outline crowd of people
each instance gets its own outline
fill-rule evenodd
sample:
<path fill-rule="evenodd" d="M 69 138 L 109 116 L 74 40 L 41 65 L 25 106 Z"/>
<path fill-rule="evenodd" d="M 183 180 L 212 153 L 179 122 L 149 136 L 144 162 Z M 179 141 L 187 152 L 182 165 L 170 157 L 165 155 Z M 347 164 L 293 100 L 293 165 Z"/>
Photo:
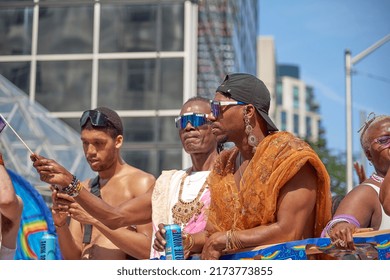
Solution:
<path fill-rule="evenodd" d="M 124 132 L 122 121 L 116 112 L 105 107 L 85 111 L 80 118 L 81 140 L 86 160 L 98 177 L 79 180 L 56 161 L 37 154 L 31 155 L 31 160 L 42 181 L 47 183 L 52 191 L 52 214 L 63 259 L 159 259 L 164 256 L 166 243 L 164 225 L 177 224 L 181 227 L 185 258 L 198 257 L 205 260 L 218 259 L 223 255 L 241 250 L 250 250 L 255 247 L 323 236 L 329 237 L 336 246 L 342 249 L 354 249 L 353 234 L 363 230 L 390 229 L 390 176 L 388 171 L 390 164 L 390 116 L 373 117 L 364 124 L 360 136 L 362 148 L 375 170 L 368 178 L 359 165 L 355 166 L 360 180 L 359 185 L 346 195 L 333 202 L 329 176 L 325 166 L 314 150 L 303 140 L 289 132 L 279 131 L 269 116 L 270 94 L 264 83 L 253 75 L 242 73 L 227 74 L 211 100 L 201 97 L 193 97 L 185 102 L 175 122 L 183 149 L 191 157 L 191 166 L 184 169 L 164 170 L 157 179 L 152 175 L 126 163 L 120 155 Z M 1 240 L 0 259 L 12 259 L 16 244 L 16 235 L 23 204 L 14 191 L 0 156 L 0 200 Z M 230 148 L 222 149 L 224 143 L 233 143 Z"/>

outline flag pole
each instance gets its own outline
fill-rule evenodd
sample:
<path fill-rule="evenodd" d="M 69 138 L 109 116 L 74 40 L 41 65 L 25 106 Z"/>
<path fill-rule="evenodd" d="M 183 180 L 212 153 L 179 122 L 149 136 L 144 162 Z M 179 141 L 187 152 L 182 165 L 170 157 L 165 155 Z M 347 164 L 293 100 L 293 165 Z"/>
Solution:
<path fill-rule="evenodd" d="M 31 154 L 35 154 L 32 151 L 28 146 L 18 134 L 8 122 L 3 116 L 4 115 L 0 114 L 0 117 L 3 119 L 7 126 L 9 126 L 9 127 L 17 137 L 23 144 L 28 150 Z"/>

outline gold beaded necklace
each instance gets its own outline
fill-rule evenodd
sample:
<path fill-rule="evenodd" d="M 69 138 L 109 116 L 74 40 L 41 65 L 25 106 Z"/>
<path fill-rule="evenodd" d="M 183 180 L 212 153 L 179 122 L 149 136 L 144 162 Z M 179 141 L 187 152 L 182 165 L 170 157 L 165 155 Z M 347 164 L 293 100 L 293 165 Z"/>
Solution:
<path fill-rule="evenodd" d="M 181 179 L 178 200 L 172 208 L 172 214 L 174 223 L 182 226 L 183 227 L 190 221 L 193 216 L 196 220 L 201 213 L 201 210 L 204 205 L 200 198 L 204 191 L 207 185 L 207 179 L 204 183 L 198 193 L 195 199 L 189 202 L 183 201 L 182 196 L 184 185 L 185 179 L 190 175 L 192 168 L 188 170 L 184 174 Z"/>

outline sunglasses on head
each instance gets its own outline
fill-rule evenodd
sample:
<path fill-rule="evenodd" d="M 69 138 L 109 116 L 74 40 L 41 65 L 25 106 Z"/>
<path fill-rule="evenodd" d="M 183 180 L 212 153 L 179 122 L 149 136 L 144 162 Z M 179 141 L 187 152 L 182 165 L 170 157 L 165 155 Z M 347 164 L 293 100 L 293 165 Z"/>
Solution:
<path fill-rule="evenodd" d="M 246 103 L 239 101 L 211 101 L 211 111 L 214 117 L 217 118 L 219 115 L 221 111 L 221 107 L 224 106 L 244 105 L 246 105 Z"/>
<path fill-rule="evenodd" d="M 175 118 L 176 127 L 180 129 L 184 129 L 187 126 L 188 122 L 192 125 L 191 126 L 195 128 L 203 125 L 207 123 L 208 123 L 207 117 L 208 115 L 207 114 L 199 113 L 185 113 L 185 114 L 178 116 L 180 117 Z"/>
<path fill-rule="evenodd" d="M 382 148 L 389 148 L 390 146 L 390 135 L 383 135 L 385 136 L 381 136 L 375 139 L 372 143 L 372 144 L 376 143 Z"/>
<path fill-rule="evenodd" d="M 82 127 L 86 124 L 88 120 L 90 120 L 92 125 L 94 126 L 101 127 L 105 127 L 108 125 L 109 121 L 108 117 L 104 114 L 98 111 L 94 110 L 86 110 L 82 115 L 80 119 L 80 127 Z"/>

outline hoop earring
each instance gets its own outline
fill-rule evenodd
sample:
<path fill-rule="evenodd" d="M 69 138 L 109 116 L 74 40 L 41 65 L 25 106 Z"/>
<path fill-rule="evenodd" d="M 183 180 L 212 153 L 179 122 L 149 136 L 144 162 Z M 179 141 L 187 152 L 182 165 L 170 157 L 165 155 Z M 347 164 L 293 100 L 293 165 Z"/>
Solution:
<path fill-rule="evenodd" d="M 247 134 L 248 138 L 248 143 L 252 148 L 252 153 L 254 153 L 256 152 L 256 148 L 259 143 L 259 141 L 257 137 L 253 134 L 253 128 L 250 123 L 249 119 L 246 112 L 246 106 L 243 111 L 244 115 L 245 129 L 245 133 Z"/>

